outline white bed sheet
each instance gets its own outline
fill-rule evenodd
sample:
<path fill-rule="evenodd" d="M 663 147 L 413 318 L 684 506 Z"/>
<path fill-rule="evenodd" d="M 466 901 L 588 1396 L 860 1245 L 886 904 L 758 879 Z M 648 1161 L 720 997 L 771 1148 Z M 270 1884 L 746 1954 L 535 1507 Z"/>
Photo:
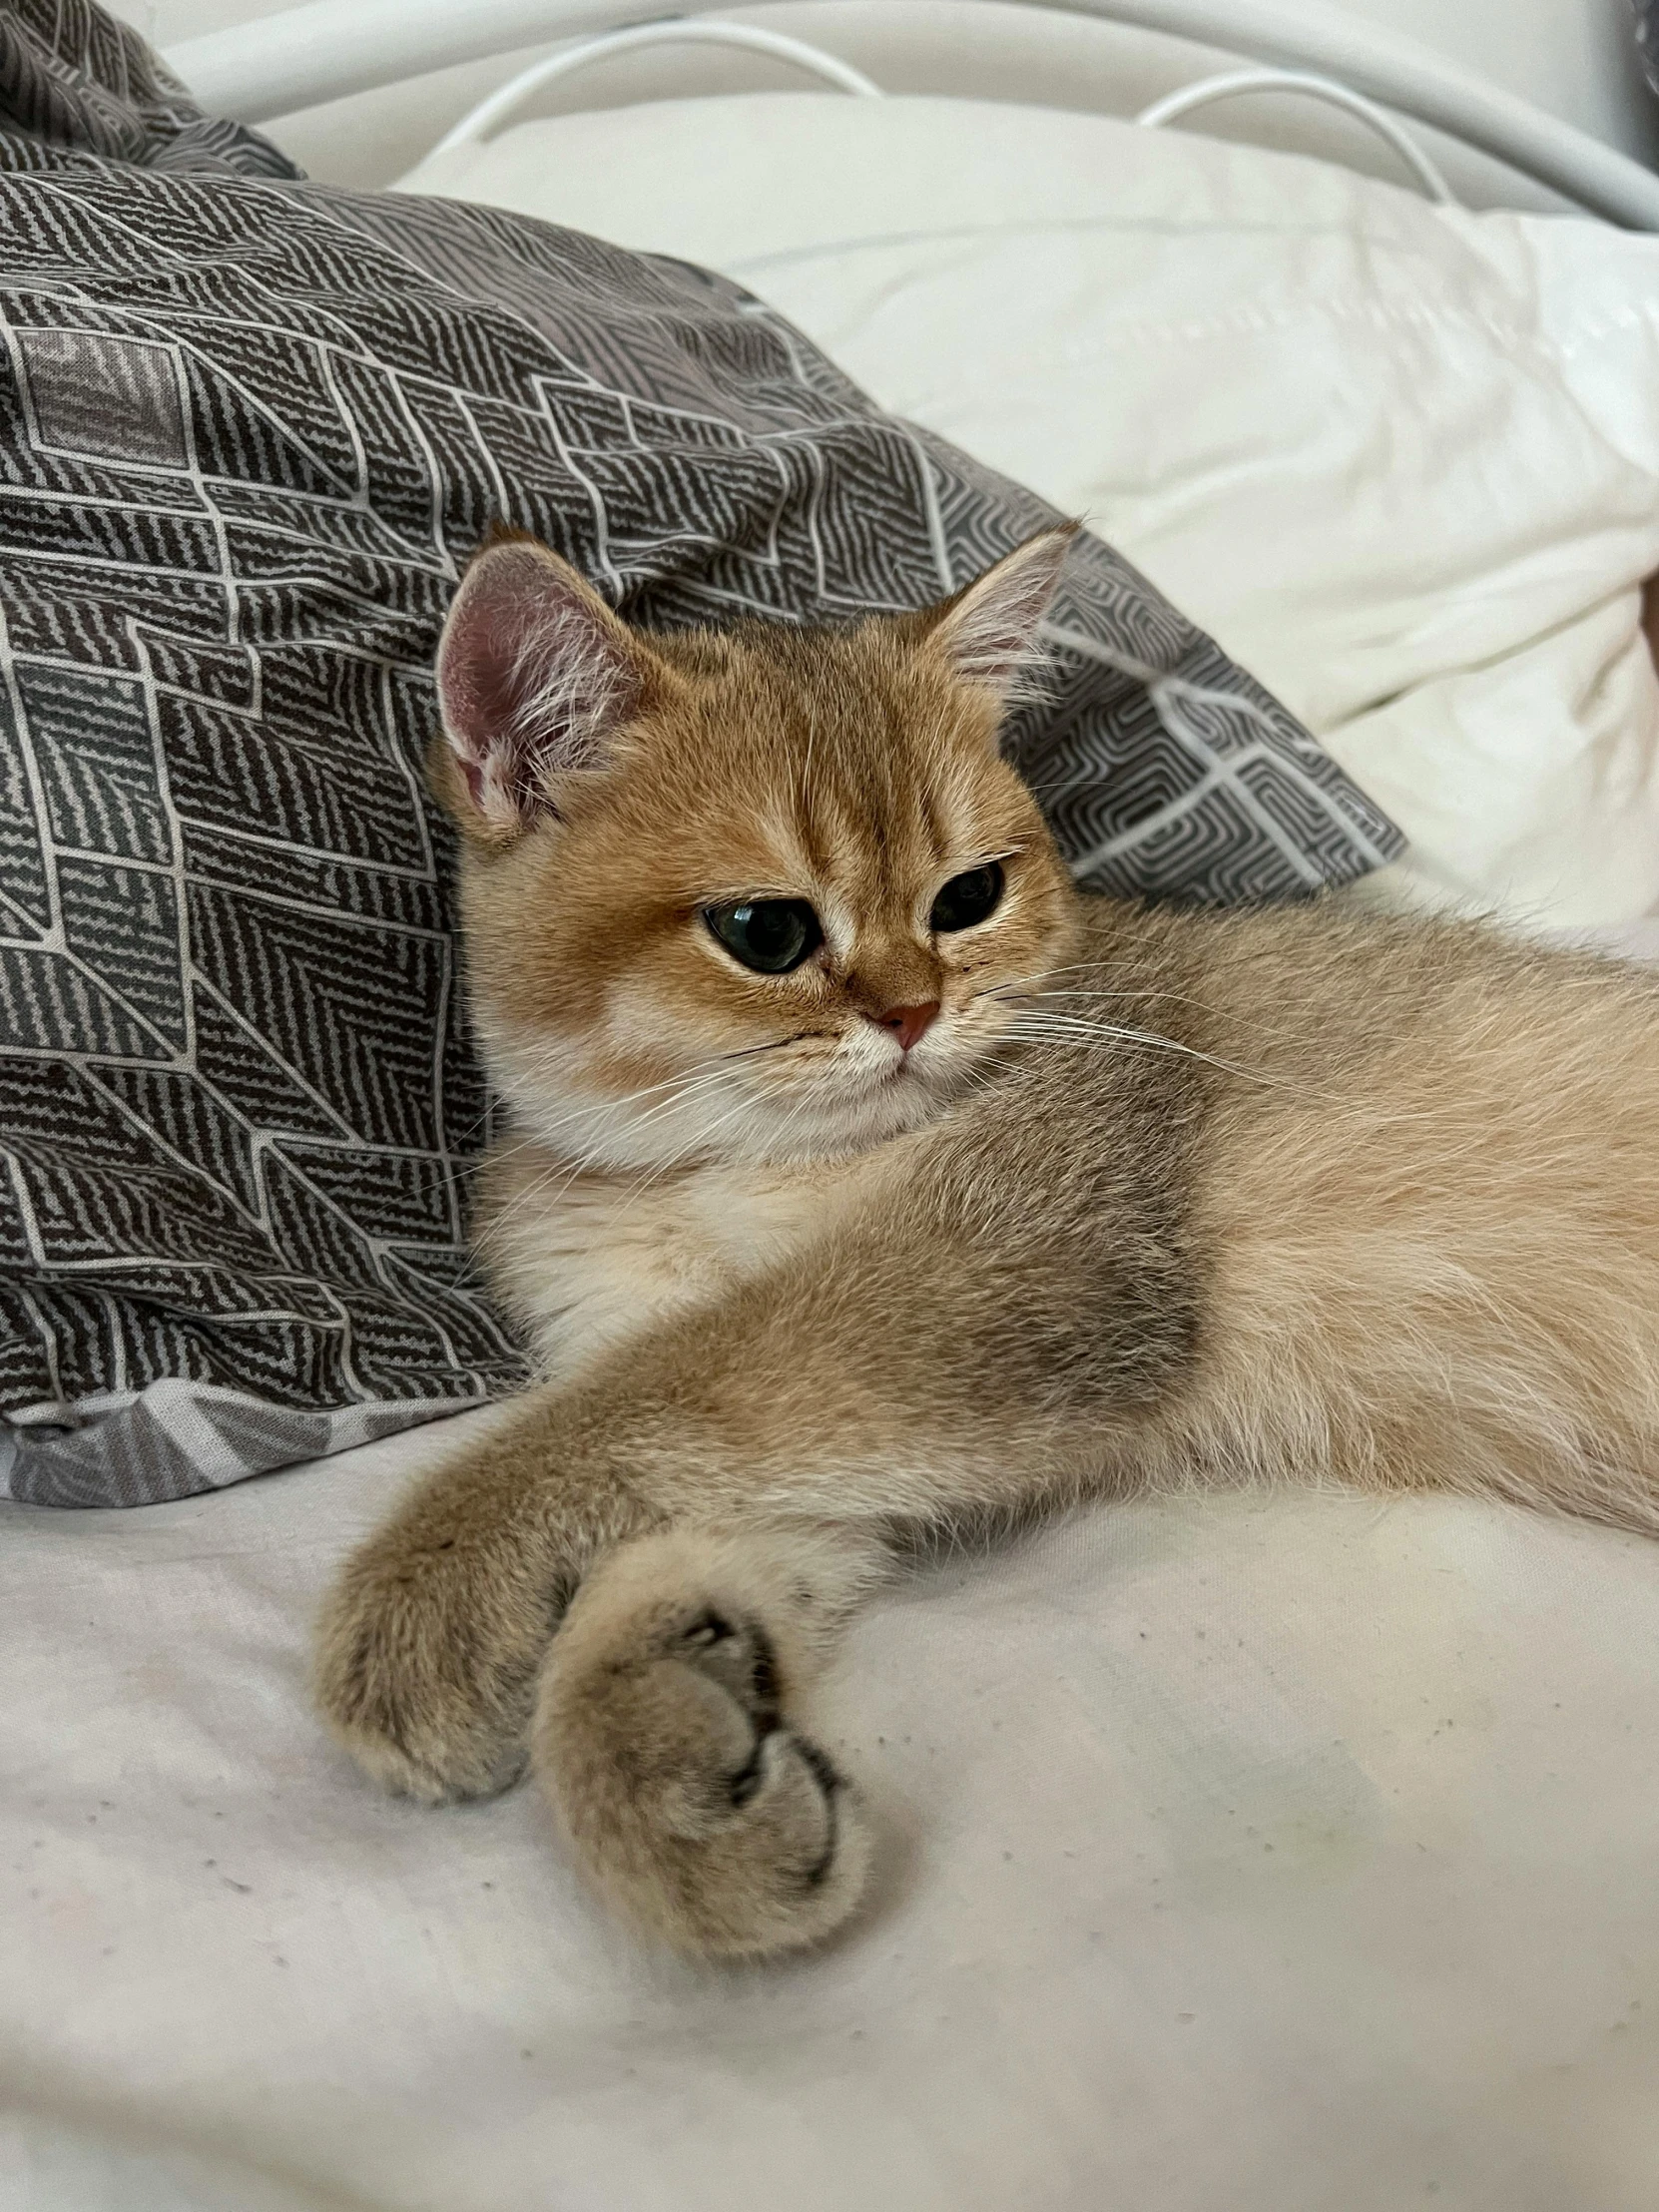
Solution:
<path fill-rule="evenodd" d="M 306 1621 L 335 1558 L 458 1433 L 443 1425 L 210 1497 L 130 1513 L 0 1512 L 6 1698 L 0 1714 L 0 2201 L 32 2212 L 722 2212 L 736 2200 L 806 2212 L 1651 2212 L 1659 2168 L 1659 1552 L 1635 1538 L 1447 1500 L 1377 1502 L 1310 1494 L 1139 1505 L 1088 1514 L 990 1561 L 947 1564 L 886 1595 L 858 1625 L 823 1701 L 822 1732 L 873 1799 L 886 1845 L 870 1913 L 831 1952 L 778 1969 L 702 1974 L 631 1949 L 573 1888 L 531 1789 L 483 1806 L 433 1813 L 377 1796 L 322 1739 L 304 1704 Z"/>

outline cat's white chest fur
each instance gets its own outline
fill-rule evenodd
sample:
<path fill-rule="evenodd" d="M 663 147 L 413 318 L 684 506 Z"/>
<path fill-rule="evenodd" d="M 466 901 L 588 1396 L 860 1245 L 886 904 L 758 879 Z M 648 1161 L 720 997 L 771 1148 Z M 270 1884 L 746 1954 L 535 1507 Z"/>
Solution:
<path fill-rule="evenodd" d="M 555 1156 L 530 1148 L 504 1159 L 490 1175 L 481 1210 L 480 1244 L 493 1279 L 531 1331 L 539 1365 L 550 1380 L 564 1381 L 599 1354 L 667 1315 L 720 1294 L 743 1277 L 779 1259 L 825 1215 L 827 1177 L 815 1170 L 711 1168 L 656 1185 L 639 1174 L 574 1176 Z"/>

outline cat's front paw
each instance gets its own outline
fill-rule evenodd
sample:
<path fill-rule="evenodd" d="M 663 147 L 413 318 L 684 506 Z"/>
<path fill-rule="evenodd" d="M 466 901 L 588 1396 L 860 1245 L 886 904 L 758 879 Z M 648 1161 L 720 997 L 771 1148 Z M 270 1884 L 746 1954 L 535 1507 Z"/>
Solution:
<path fill-rule="evenodd" d="M 851 1914 L 863 1890 L 870 1849 L 854 1793 L 822 1750 L 790 1721 L 786 1707 L 812 1634 L 815 1592 L 781 1585 L 768 1569 L 747 1573 L 740 1553 L 685 1533 L 642 1539 L 613 1554 L 582 1587 L 555 1641 L 544 1672 L 533 1734 L 536 1765 L 577 1862 L 610 1907 L 639 1931 L 695 1955 L 750 1957 L 801 1948 L 825 1938 Z"/>
<path fill-rule="evenodd" d="M 314 1668 L 317 1704 L 333 1733 L 372 1777 L 388 1789 L 433 1804 L 494 1794 L 510 1785 L 523 1770 L 536 1674 L 555 1624 L 555 1608 L 503 1571 L 493 1546 L 462 1533 L 441 1533 L 395 1522 L 363 1545 L 348 1562 L 322 1609 Z"/>

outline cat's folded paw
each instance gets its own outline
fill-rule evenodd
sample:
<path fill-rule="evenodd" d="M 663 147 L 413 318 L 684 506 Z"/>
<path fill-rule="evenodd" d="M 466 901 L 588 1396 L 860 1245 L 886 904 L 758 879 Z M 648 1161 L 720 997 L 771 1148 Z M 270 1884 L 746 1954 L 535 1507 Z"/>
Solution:
<path fill-rule="evenodd" d="M 639 1931 L 695 1955 L 741 1957 L 781 1952 L 820 1942 L 849 1916 L 861 1895 L 870 1854 L 854 1793 L 822 1750 L 788 1721 L 785 1704 L 823 1616 L 823 1595 L 779 1579 L 763 1547 L 747 1562 L 742 1549 L 678 1533 L 637 1541 L 611 1557 L 584 1585 L 548 1657 L 534 1727 L 535 1760 L 573 1854 L 606 1903 Z"/>
<path fill-rule="evenodd" d="M 523 1772 L 536 1672 L 553 1629 L 553 1616 L 492 1572 L 490 1559 L 464 1539 L 426 1542 L 395 1522 L 352 1556 L 325 1604 L 319 1625 L 314 1678 L 316 1701 L 333 1734 L 381 1786 L 431 1805 L 489 1795 L 508 1787 Z"/>

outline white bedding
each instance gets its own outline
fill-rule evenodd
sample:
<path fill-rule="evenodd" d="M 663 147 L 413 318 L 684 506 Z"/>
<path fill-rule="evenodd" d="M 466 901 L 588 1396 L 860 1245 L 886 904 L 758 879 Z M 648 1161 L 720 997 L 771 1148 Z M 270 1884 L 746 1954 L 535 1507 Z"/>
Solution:
<path fill-rule="evenodd" d="M 303 1705 L 304 1621 L 333 1558 L 445 1437 L 437 1430 L 194 1502 L 116 1515 L 7 1510 L 0 1566 L 7 1631 L 0 2009 L 7 2212 L 724 2212 L 735 2200 L 805 2212 L 1650 2212 L 1659 2164 L 1659 1562 L 1640 1541 L 1452 1503 L 1296 1498 L 1128 1508 L 1090 1517 L 992 1565 L 947 1569 L 880 1603 L 855 1633 L 833 1689 L 826 1734 L 880 1807 L 888 1860 L 869 1920 L 828 1957 L 776 1970 L 705 1977 L 633 1954 L 573 1893 L 532 1793 L 438 1814 L 376 1797 L 322 1742 Z"/>
<path fill-rule="evenodd" d="M 1638 630 L 1639 583 L 1659 566 L 1659 241 L 1572 219 L 1444 213 L 1409 193 L 1306 160 L 1085 115 L 964 101 L 778 94 L 657 104 L 528 124 L 421 166 L 403 187 L 484 200 L 724 269 L 787 312 L 887 406 L 927 424 L 1090 520 L 1306 720 L 1413 838 L 1397 887 L 1554 923 L 1614 922 L 1659 910 L 1659 684 Z"/>

